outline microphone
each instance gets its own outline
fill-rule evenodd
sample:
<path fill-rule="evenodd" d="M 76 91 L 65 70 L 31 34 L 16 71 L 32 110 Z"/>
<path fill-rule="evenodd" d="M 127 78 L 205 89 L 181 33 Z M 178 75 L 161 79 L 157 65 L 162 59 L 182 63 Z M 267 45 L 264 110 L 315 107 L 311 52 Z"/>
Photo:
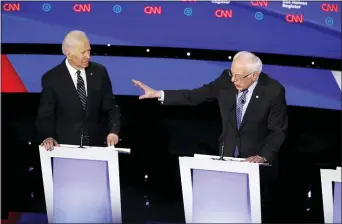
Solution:
<path fill-rule="evenodd" d="M 246 100 L 244 99 L 242 99 L 241 102 L 243 104 L 245 104 Z"/>

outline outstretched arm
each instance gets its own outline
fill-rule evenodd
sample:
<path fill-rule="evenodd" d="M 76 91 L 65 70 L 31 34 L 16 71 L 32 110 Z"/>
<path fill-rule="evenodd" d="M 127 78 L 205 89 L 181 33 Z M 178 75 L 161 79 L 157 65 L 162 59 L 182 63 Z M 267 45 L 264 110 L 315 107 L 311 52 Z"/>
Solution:
<path fill-rule="evenodd" d="M 133 83 L 144 91 L 144 94 L 139 97 L 139 99 L 153 98 L 157 98 L 161 101 L 166 105 L 189 105 L 194 106 L 206 102 L 211 101 L 216 99 L 221 88 L 224 88 L 224 85 L 229 85 L 230 81 L 230 77 L 226 69 L 217 79 L 213 81 L 208 84 L 203 85 L 202 87 L 190 90 L 171 90 L 159 91 L 152 88 L 137 80 L 133 80 Z"/>

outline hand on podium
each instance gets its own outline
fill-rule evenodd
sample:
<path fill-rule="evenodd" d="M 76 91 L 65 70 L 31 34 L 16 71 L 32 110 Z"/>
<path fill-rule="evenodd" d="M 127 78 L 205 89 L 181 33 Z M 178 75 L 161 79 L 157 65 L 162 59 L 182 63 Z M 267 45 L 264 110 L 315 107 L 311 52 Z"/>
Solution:
<path fill-rule="evenodd" d="M 256 155 L 258 156 L 252 156 L 246 159 L 248 160 L 245 161 L 252 163 L 265 163 L 266 161 L 267 160 L 263 157 Z"/>
<path fill-rule="evenodd" d="M 115 133 L 110 133 L 109 135 L 108 133 L 107 140 L 107 146 L 113 146 L 117 144 L 119 140 L 119 139 L 118 135 L 114 134 Z"/>
<path fill-rule="evenodd" d="M 45 146 L 43 147 L 48 151 L 49 151 L 53 150 L 54 146 L 59 146 L 58 142 L 51 137 L 47 138 L 41 143 L 41 146 Z"/>

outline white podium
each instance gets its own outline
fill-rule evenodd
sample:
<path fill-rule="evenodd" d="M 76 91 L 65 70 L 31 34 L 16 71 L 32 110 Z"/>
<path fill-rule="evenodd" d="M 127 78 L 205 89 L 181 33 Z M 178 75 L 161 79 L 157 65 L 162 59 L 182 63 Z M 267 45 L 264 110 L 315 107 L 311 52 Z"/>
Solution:
<path fill-rule="evenodd" d="M 323 200 L 324 222 L 327 223 L 341 223 L 341 167 L 339 167 L 335 170 L 331 169 L 320 169 L 321 177 L 322 198 Z"/>
<path fill-rule="evenodd" d="M 120 149 L 112 147 L 91 147 L 79 148 L 79 146 L 62 145 L 51 151 L 46 151 L 44 147 L 39 147 L 43 181 L 47 213 L 49 223 L 121 223 L 121 202 L 118 155 L 118 151 L 130 153 L 130 149 Z"/>
<path fill-rule="evenodd" d="M 234 158 L 225 157 L 226 161 L 220 160 L 213 160 L 218 156 L 196 155 L 193 157 L 180 157 L 179 159 L 185 217 L 186 223 L 261 223 L 261 206 L 260 185 L 259 168 L 260 164 L 243 162 L 243 160 Z"/>

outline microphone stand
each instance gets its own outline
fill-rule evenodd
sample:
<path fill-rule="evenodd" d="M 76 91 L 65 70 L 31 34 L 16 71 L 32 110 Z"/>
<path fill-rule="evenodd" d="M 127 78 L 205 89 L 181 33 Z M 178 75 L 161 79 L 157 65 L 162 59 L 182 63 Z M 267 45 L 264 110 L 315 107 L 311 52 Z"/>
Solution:
<path fill-rule="evenodd" d="M 87 107 L 85 112 L 84 110 L 82 125 L 81 126 L 81 135 L 80 144 L 79 148 L 85 148 L 83 145 L 84 130 L 84 125 L 86 121 L 87 111 Z"/>
<path fill-rule="evenodd" d="M 220 150 L 220 158 L 213 158 L 213 160 L 218 160 L 225 161 L 224 157 L 223 159 L 224 151 L 224 142 L 223 140 Z"/>
<path fill-rule="evenodd" d="M 81 139 L 80 139 L 80 145 L 79 148 L 85 148 L 83 147 L 83 127 L 81 128 Z M 83 125 L 82 125 L 83 126 Z"/>
<path fill-rule="evenodd" d="M 224 151 L 224 142 L 223 140 L 221 147 L 220 156 L 219 160 L 225 161 L 224 157 L 223 159 Z"/>

